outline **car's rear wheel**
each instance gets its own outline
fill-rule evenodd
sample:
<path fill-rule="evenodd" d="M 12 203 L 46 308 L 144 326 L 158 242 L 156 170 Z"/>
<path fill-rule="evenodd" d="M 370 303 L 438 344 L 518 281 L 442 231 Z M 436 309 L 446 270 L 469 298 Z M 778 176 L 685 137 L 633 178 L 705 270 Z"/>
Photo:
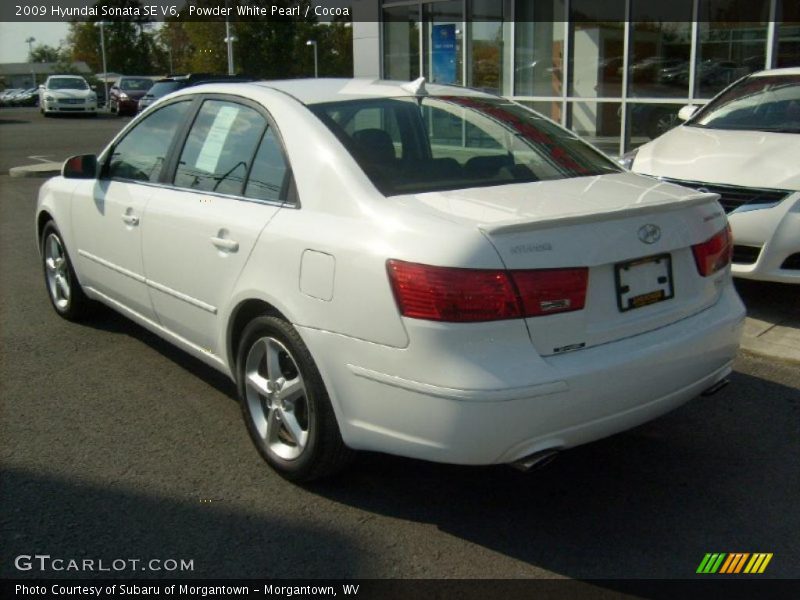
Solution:
<path fill-rule="evenodd" d="M 319 372 L 307 348 L 295 329 L 283 319 L 273 316 L 264 316 L 252 320 L 243 332 L 237 355 L 237 386 L 240 403 L 249 433 L 260 454 L 279 474 L 292 481 L 309 481 L 333 475 L 341 470 L 351 459 L 353 452 L 344 445 L 330 400 Z"/>
<path fill-rule="evenodd" d="M 59 232 L 51 220 L 44 226 L 41 242 L 41 253 L 46 286 L 52 306 L 59 315 L 69 320 L 77 321 L 83 319 L 90 313 L 91 302 L 85 295 L 76 276 L 65 246 Z"/>

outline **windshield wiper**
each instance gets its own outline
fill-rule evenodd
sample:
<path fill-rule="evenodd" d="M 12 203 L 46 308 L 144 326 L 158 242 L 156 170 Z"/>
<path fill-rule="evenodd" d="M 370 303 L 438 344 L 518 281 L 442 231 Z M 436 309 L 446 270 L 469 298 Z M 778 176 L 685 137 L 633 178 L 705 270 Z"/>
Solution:
<path fill-rule="evenodd" d="M 800 133 L 800 127 L 776 127 L 774 128 L 756 128 L 757 131 L 771 132 L 782 133 Z"/>

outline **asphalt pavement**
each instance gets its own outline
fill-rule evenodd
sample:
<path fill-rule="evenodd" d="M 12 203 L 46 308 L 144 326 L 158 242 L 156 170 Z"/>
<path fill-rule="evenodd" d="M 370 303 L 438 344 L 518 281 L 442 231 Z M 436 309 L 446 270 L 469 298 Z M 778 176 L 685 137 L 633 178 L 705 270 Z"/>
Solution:
<path fill-rule="evenodd" d="M 691 578 L 706 552 L 774 552 L 765 577 L 800 578 L 800 469 L 800 368 L 789 362 L 743 353 L 736 361 L 731 386 L 710 398 L 699 398 L 660 419 L 620 435 L 568 451 L 545 469 L 524 475 L 505 467 L 453 467 L 365 452 L 340 479 L 301 488 L 283 481 L 264 465 L 248 439 L 235 398 L 234 386 L 224 377 L 112 311 L 102 308 L 84 325 L 58 319 L 49 305 L 34 240 L 35 193 L 41 180 L 12 178 L 4 173 L 28 156 L 61 157 L 98 150 L 122 123 L 115 119 L 41 119 L 37 114 L 0 110 L 0 491 L 0 577 L 43 577 L 41 572 L 16 570 L 13 559 L 21 554 L 43 553 L 66 559 L 192 559 L 194 570 L 170 575 L 197 577 L 465 578 Z M 785 297 L 769 286 L 744 293 L 748 305 Z M 124 576 L 162 577 L 163 571 L 112 573 Z M 86 573 L 48 573 L 43 576 L 80 576 Z"/>

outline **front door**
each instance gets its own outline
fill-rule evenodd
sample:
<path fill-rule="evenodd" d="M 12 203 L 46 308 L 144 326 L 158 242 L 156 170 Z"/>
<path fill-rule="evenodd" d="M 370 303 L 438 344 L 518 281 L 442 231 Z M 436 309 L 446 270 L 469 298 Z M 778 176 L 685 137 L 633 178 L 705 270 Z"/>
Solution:
<path fill-rule="evenodd" d="M 115 144 L 106 160 L 100 179 L 80 181 L 77 185 L 73 197 L 72 208 L 73 236 L 77 251 L 73 257 L 82 276 L 82 284 L 97 291 L 123 306 L 147 318 L 154 318 L 154 313 L 146 285 L 142 255 L 142 232 L 146 205 L 157 188 L 153 184 L 159 180 L 170 146 L 188 111 L 190 100 L 172 104 L 156 111 L 141 121 Z"/>

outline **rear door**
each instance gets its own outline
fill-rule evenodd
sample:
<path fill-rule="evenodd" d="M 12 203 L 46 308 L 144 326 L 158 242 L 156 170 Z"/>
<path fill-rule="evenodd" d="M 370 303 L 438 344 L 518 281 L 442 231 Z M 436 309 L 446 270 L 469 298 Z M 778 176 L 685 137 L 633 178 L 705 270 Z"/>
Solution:
<path fill-rule="evenodd" d="M 212 354 L 220 355 L 217 343 L 220 324 L 219 317 L 230 298 L 234 286 L 262 230 L 280 208 L 287 194 L 290 173 L 270 117 L 258 106 L 239 99 L 223 96 L 207 96 L 203 101 L 189 131 L 174 169 L 173 186 L 160 191 L 147 205 L 143 244 L 144 266 L 155 311 L 162 325 L 186 340 Z"/>

